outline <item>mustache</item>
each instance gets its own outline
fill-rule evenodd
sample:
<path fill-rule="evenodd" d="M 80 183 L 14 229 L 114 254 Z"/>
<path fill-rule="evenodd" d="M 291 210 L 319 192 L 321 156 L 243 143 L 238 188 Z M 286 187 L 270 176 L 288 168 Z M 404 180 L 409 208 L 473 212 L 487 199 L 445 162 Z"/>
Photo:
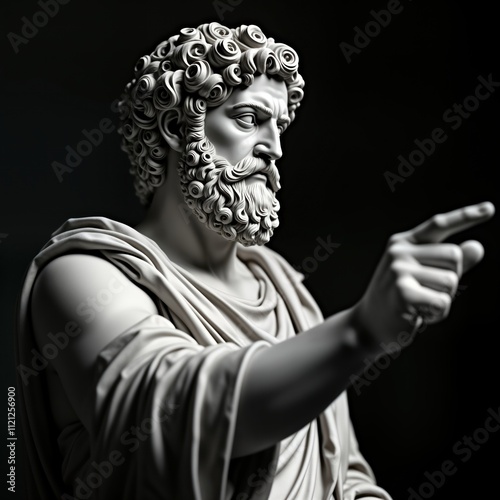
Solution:
<path fill-rule="evenodd" d="M 226 183 L 233 184 L 242 180 L 247 177 L 257 173 L 260 173 L 265 175 L 269 181 L 274 192 L 277 192 L 281 187 L 279 180 L 280 180 L 280 175 L 274 161 L 266 162 L 264 159 L 256 157 L 245 157 L 233 166 L 228 164 L 222 157 L 215 157 L 214 162 L 218 166 L 223 166 L 221 173 L 220 179 Z M 217 161 L 221 159 L 221 164 Z"/>

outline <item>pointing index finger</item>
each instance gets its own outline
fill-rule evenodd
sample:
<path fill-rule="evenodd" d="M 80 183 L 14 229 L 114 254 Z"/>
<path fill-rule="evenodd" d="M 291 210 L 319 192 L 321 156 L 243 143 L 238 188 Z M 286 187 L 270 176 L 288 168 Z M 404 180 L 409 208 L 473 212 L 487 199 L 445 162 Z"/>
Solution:
<path fill-rule="evenodd" d="M 491 218 L 495 212 L 495 208 L 493 204 L 489 202 L 483 202 L 483 203 L 472 205 L 448 212 L 443 214 L 439 214 L 429 219 L 412 230 L 406 233 L 406 240 L 416 244 L 421 243 L 438 243 L 446 239 L 450 236 L 484 222 Z"/>

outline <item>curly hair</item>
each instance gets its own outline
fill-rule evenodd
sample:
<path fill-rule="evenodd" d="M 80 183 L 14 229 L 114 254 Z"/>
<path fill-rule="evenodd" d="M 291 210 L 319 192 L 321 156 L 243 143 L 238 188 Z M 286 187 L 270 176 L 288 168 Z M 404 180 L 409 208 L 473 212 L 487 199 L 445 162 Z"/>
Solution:
<path fill-rule="evenodd" d="M 293 121 L 295 112 L 303 97 L 304 80 L 298 72 L 298 57 L 296 52 L 285 44 L 275 42 L 273 38 L 267 38 L 256 25 L 243 25 L 234 29 L 230 29 L 216 22 L 201 25 L 197 28 L 183 28 L 179 33 L 160 43 L 151 54 L 140 58 L 134 69 L 134 79 L 127 85 L 119 103 L 120 123 L 119 132 L 122 136 L 122 148 L 127 154 L 131 164 L 130 172 L 134 177 L 135 192 L 143 205 L 148 206 L 155 190 L 164 181 L 166 170 L 166 160 L 169 148 L 160 131 L 161 118 L 164 112 L 175 109 L 180 113 L 183 131 L 188 133 L 187 142 L 200 141 L 204 139 L 204 120 L 208 108 L 219 106 L 229 97 L 233 89 L 249 87 L 253 83 L 255 75 L 266 74 L 284 81 L 287 87 L 289 119 Z"/>

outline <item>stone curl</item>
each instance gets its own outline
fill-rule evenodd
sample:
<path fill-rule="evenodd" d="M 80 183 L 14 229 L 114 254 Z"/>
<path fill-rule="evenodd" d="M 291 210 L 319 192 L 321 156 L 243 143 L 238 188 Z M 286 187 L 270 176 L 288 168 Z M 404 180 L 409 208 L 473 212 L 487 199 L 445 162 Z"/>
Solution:
<path fill-rule="evenodd" d="M 304 81 L 298 72 L 298 55 L 292 48 L 265 36 L 258 26 L 252 25 L 230 29 L 216 22 L 201 25 L 197 28 L 183 28 L 179 33 L 160 43 L 151 54 L 141 57 L 134 68 L 134 78 L 126 87 L 119 104 L 120 122 L 119 132 L 122 137 L 122 148 L 127 154 L 131 164 L 130 171 L 134 178 L 135 191 L 143 205 L 149 205 L 155 190 L 164 181 L 169 147 L 160 131 L 161 117 L 168 110 L 177 110 L 182 118 L 181 122 L 188 143 L 196 143 L 204 139 L 204 121 L 207 110 L 220 105 L 230 96 L 234 88 L 245 88 L 252 84 L 256 75 L 266 74 L 286 82 L 288 94 L 288 112 L 292 122 L 303 97 Z M 190 161 L 197 164 L 201 161 L 205 166 L 204 171 L 210 170 L 209 154 L 195 159 L 194 154 L 201 155 L 206 151 L 192 151 Z M 191 191 L 194 196 L 199 185 L 192 185 Z M 223 216 L 218 223 L 224 224 L 227 220 Z"/>

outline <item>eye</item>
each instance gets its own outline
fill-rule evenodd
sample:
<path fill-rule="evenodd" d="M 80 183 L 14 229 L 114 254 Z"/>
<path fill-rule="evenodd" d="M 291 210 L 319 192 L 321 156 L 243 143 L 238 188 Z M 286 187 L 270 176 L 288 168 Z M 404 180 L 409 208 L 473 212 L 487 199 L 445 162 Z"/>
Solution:
<path fill-rule="evenodd" d="M 251 113 L 244 113 L 246 114 L 238 115 L 236 118 L 237 123 L 243 127 L 249 129 L 256 125 L 257 123 L 256 117 L 255 114 Z"/>

